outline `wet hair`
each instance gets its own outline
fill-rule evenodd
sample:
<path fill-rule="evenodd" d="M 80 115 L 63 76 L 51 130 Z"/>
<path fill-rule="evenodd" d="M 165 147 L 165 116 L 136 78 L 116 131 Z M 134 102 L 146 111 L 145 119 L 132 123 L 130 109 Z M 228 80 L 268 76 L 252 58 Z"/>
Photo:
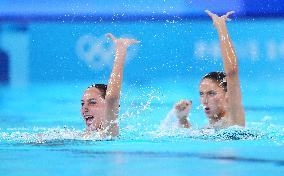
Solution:
<path fill-rule="evenodd" d="M 107 85 L 105 84 L 94 84 L 90 86 L 86 89 L 92 88 L 93 88 L 93 87 L 98 89 L 102 94 L 101 93 L 102 98 L 106 99 L 105 98 L 107 89 Z"/>
<path fill-rule="evenodd" d="M 211 72 L 209 73 L 204 76 L 203 77 L 201 80 L 201 81 L 205 79 L 209 79 L 215 81 L 220 85 L 218 86 L 221 86 L 226 93 L 227 91 L 227 85 L 226 74 L 223 72 Z"/>

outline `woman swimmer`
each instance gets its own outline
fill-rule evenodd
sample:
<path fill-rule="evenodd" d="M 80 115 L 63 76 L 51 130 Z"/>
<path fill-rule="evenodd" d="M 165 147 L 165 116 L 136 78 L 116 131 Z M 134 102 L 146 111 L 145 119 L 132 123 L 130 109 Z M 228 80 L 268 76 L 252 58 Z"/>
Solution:
<path fill-rule="evenodd" d="M 235 125 L 241 126 L 245 126 L 245 116 L 244 109 L 242 104 L 242 100 L 240 87 L 240 83 L 238 73 L 238 66 L 237 59 L 233 45 L 228 33 L 226 25 L 229 15 L 233 14 L 233 11 L 227 13 L 227 14 L 220 17 L 207 10 L 205 12 L 212 18 L 214 26 L 217 30 L 219 38 L 221 49 L 225 73 L 223 72 L 212 72 L 204 76 L 201 80 L 199 88 L 200 96 L 200 100 L 204 108 L 204 112 L 209 120 L 209 128 L 224 128 Z M 183 100 L 175 104 L 174 111 L 178 119 L 179 127 L 189 128 L 192 126 L 188 120 L 188 116 L 191 106 L 191 101 Z"/>
<path fill-rule="evenodd" d="M 130 45 L 138 43 L 138 41 L 133 39 L 123 38 L 115 38 L 112 34 L 108 33 L 105 37 L 111 38 L 114 43 L 116 47 L 116 53 L 113 68 L 110 77 L 108 85 L 101 84 L 97 84 L 89 86 L 85 91 L 82 97 L 81 104 L 81 114 L 83 118 L 86 125 L 86 131 L 84 135 L 88 136 L 94 132 L 98 132 L 100 137 L 105 137 L 109 136 L 114 137 L 119 134 L 119 129 L 117 120 L 118 118 L 120 93 L 123 75 L 124 63 L 127 51 L 127 49 Z"/>

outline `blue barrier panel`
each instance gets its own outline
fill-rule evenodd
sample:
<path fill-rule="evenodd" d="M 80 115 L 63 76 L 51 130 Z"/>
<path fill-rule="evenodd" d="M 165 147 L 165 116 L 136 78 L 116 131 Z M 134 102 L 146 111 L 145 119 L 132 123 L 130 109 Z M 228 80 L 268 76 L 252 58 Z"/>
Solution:
<path fill-rule="evenodd" d="M 2 51 L 0 47 L 0 84 L 7 84 L 9 81 L 9 58 L 7 54 L 3 51 Z"/>
<path fill-rule="evenodd" d="M 117 20 L 155 20 L 173 18 L 179 17 L 184 19 L 200 17 L 205 18 L 204 10 L 209 9 L 216 13 L 224 13 L 230 10 L 234 10 L 238 15 L 240 17 L 254 16 L 255 17 L 283 17 L 284 11 L 284 0 L 234 0 L 230 1 L 226 0 L 204 0 L 200 1 L 196 0 L 139 0 L 135 1 L 131 0 L 118 0 L 114 1 L 98 0 L 94 1 L 86 0 L 71 0 L 67 1 L 49 0 L 36 1 L 34 0 L 16 0 L 12 1 L 8 0 L 2 0 L 0 3 L 0 21 L 19 21 L 23 22 L 28 21 L 82 21 L 110 21 L 114 19 Z"/>
<path fill-rule="evenodd" d="M 243 10 L 246 14 L 247 15 L 259 17 L 264 16 L 276 17 L 279 16 L 283 17 L 284 15 L 284 0 L 246 0 L 248 1 L 243 1 L 244 3 L 244 8 Z"/>

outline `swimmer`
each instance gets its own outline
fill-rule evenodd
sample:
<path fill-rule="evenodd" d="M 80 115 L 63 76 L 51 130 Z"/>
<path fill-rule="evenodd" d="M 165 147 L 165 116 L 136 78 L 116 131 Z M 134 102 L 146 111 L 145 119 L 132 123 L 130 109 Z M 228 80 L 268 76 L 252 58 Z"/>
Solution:
<path fill-rule="evenodd" d="M 208 128 L 225 128 L 236 125 L 245 127 L 245 116 L 244 109 L 242 104 L 242 100 L 239 77 L 238 74 L 238 66 L 236 54 L 226 26 L 226 22 L 229 16 L 235 12 L 232 11 L 227 13 L 227 14 L 220 17 L 210 11 L 206 10 L 205 12 L 212 18 L 213 24 L 217 30 L 219 38 L 221 49 L 224 68 L 225 72 L 212 72 L 207 74 L 202 78 L 199 86 L 200 100 L 204 108 L 204 111 L 209 121 L 209 125 Z M 176 109 L 175 114 L 177 118 L 183 120 L 178 120 L 180 127 L 189 128 L 191 127 L 188 116 L 191 104 L 192 101 L 184 100 L 175 104 L 174 108 Z"/>
<path fill-rule="evenodd" d="M 138 41 L 133 39 L 123 38 L 117 38 L 109 33 L 105 36 L 109 38 L 114 42 L 116 48 L 116 52 L 113 66 L 108 85 L 101 84 L 97 84 L 89 86 L 85 91 L 82 97 L 81 104 L 81 114 L 85 123 L 86 127 L 86 131 L 84 136 L 89 136 L 96 132 L 101 137 L 116 137 L 119 133 L 118 119 L 119 107 L 119 103 L 121 87 L 123 75 L 124 63 L 127 51 L 127 49 L 130 45 L 138 43 Z"/>

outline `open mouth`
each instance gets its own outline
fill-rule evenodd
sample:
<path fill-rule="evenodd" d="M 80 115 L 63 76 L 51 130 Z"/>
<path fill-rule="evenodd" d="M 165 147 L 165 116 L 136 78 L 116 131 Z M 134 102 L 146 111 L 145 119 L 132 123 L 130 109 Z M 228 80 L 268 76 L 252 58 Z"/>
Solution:
<path fill-rule="evenodd" d="M 84 116 L 84 117 L 86 124 L 87 126 L 88 124 L 88 126 L 92 124 L 94 119 L 94 116 Z"/>
<path fill-rule="evenodd" d="M 204 112 L 207 114 L 211 113 L 210 112 L 210 108 L 208 107 L 204 107 Z"/>

